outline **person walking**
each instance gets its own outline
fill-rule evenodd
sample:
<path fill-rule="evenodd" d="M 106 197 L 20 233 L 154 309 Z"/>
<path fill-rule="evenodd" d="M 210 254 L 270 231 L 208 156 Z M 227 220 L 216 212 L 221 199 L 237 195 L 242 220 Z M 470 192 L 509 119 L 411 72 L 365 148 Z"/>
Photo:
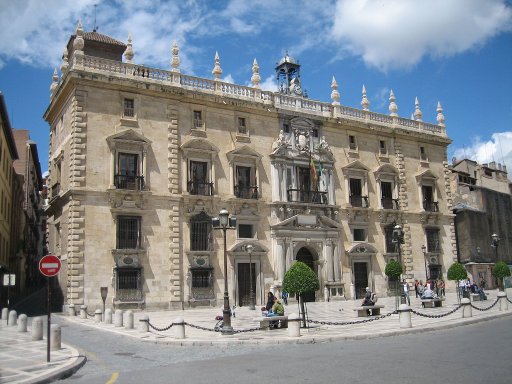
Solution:
<path fill-rule="evenodd" d="M 403 281 L 403 290 L 405 297 L 407 301 L 407 303 L 410 307 L 409 287 L 408 284 L 404 278 Z"/>
<path fill-rule="evenodd" d="M 414 289 L 415 291 L 415 296 L 417 299 L 419 295 L 418 294 L 418 288 L 419 282 L 416 278 L 415 283 Z"/>

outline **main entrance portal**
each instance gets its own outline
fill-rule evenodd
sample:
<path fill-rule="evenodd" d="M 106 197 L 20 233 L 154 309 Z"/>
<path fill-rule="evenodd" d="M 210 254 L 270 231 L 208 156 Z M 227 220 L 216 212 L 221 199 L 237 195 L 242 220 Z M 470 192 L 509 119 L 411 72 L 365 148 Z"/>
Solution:
<path fill-rule="evenodd" d="M 250 283 L 252 285 L 253 296 L 256 292 L 256 264 L 252 262 L 252 283 L 250 280 L 249 263 L 238 263 L 238 306 L 249 306 L 250 302 Z"/>
<path fill-rule="evenodd" d="M 354 283 L 355 289 L 356 299 L 360 299 L 364 298 L 365 293 L 368 286 L 368 279 L 367 262 L 354 262 Z"/>
<path fill-rule="evenodd" d="M 301 248 L 298 252 L 296 258 L 296 260 L 304 263 L 309 267 L 317 274 L 314 263 L 314 258 L 311 252 L 306 248 Z M 304 302 L 314 302 L 315 300 L 315 292 L 308 292 L 310 293 L 305 293 L 303 296 Z"/>

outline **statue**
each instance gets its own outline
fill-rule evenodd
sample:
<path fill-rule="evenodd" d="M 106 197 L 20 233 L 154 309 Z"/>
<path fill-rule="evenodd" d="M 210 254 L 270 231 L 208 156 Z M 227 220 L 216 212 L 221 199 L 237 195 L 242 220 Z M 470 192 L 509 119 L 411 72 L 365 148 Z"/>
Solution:
<path fill-rule="evenodd" d="M 280 132 L 278 138 L 276 139 L 272 145 L 272 153 L 274 153 L 278 150 L 283 146 L 286 146 L 288 143 L 288 141 L 285 136 L 283 130 L 280 130 Z"/>
<path fill-rule="evenodd" d="M 322 136 L 319 144 L 318 148 L 325 151 L 331 152 L 331 150 L 328 143 L 326 142 L 325 137 L 326 136 Z"/>

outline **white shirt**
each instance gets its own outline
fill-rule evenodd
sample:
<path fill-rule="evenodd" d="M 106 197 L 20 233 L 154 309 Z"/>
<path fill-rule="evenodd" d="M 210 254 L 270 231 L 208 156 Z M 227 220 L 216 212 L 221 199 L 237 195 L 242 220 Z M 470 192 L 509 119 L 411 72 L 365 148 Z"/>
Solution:
<path fill-rule="evenodd" d="M 408 292 L 409 291 L 408 286 L 408 284 L 406 283 L 403 284 L 404 292 Z"/>

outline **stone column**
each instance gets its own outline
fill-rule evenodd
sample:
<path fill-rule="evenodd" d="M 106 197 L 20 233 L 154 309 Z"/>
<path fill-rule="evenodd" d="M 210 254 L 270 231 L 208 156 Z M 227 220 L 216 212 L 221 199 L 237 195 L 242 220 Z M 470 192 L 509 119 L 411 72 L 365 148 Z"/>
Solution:
<path fill-rule="evenodd" d="M 111 164 L 111 170 L 109 180 L 109 187 L 110 189 L 114 188 L 115 182 L 114 178 L 115 178 L 116 169 L 115 154 L 116 151 L 115 148 L 111 148 L 110 156 Z"/>
<path fill-rule="evenodd" d="M 462 318 L 467 318 L 472 317 L 472 309 L 470 299 L 466 298 L 462 298 L 464 299 L 461 299 L 462 311 Z"/>
<path fill-rule="evenodd" d="M 328 171 L 329 178 L 328 193 L 328 202 L 330 205 L 334 205 L 335 203 L 335 197 L 334 192 L 335 190 L 334 185 L 334 181 L 333 172 L 330 168 Z"/>
<path fill-rule="evenodd" d="M 339 282 L 340 282 L 342 277 L 341 270 L 340 243 L 338 242 L 333 242 L 333 254 L 334 274 L 334 281 Z"/>
<path fill-rule="evenodd" d="M 174 319 L 172 329 L 173 327 L 174 333 L 174 337 L 177 339 L 184 339 L 185 337 L 185 328 L 184 319 L 180 317 Z"/>
<path fill-rule="evenodd" d="M 502 292 L 500 290 L 497 294 L 497 296 L 499 300 L 499 310 L 502 311 L 507 311 L 508 309 L 507 295 L 506 292 Z"/>
<path fill-rule="evenodd" d="M 56 324 L 52 324 L 51 327 L 51 339 L 50 344 L 51 346 L 51 350 L 60 350 L 61 348 L 61 329 L 60 325 Z"/>
<path fill-rule="evenodd" d="M 287 238 L 286 241 L 286 270 L 290 269 L 291 266 L 293 261 L 293 240 L 292 242 L 290 238 Z"/>
<path fill-rule="evenodd" d="M 300 318 L 297 314 L 293 313 L 288 316 L 288 336 L 291 337 L 300 337 Z"/>
<path fill-rule="evenodd" d="M 146 190 L 147 174 L 147 150 L 145 147 L 142 152 L 142 156 L 141 163 L 142 161 L 141 167 L 142 175 L 144 179 L 144 186 L 143 190 Z"/>
<path fill-rule="evenodd" d="M 285 164 L 281 164 L 280 163 L 279 168 L 280 173 L 279 178 L 281 182 L 281 197 L 280 201 L 287 201 L 287 185 L 291 184 L 291 180 L 287 180 L 287 175 L 286 166 Z"/>
<path fill-rule="evenodd" d="M 134 316 L 133 311 L 129 310 L 125 313 L 125 319 L 124 323 L 125 329 L 133 329 L 134 327 Z"/>
<path fill-rule="evenodd" d="M 101 309 L 97 309 L 96 311 L 95 309 L 95 318 L 94 316 L 95 323 L 100 323 L 102 319 L 102 311 Z M 106 315 L 106 310 L 105 312 L 105 317 Z"/>
<path fill-rule="evenodd" d="M 149 316 L 147 315 L 143 315 L 139 321 L 139 328 L 141 332 L 149 332 Z"/>
<path fill-rule="evenodd" d="M 333 243 L 331 239 L 327 239 L 324 243 L 324 254 L 326 269 L 326 274 L 325 279 L 326 277 L 327 282 L 333 282 L 334 280 L 334 275 L 333 254 Z"/>
<path fill-rule="evenodd" d="M 284 277 L 285 271 L 285 264 L 284 239 L 277 239 L 278 250 L 277 253 L 277 280 L 282 281 Z"/>
<path fill-rule="evenodd" d="M 117 327 L 122 327 L 123 325 L 123 311 L 119 309 L 117 309 L 114 314 L 114 326 Z"/>
<path fill-rule="evenodd" d="M 31 331 L 32 339 L 33 341 L 42 340 L 43 338 L 43 321 L 42 317 L 37 317 L 33 319 L 32 324 Z"/>
<path fill-rule="evenodd" d="M 16 326 L 17 324 L 17 313 L 15 310 L 11 310 L 9 313 L 8 322 L 8 326 Z"/>
<path fill-rule="evenodd" d="M 18 332 L 27 332 L 27 315 L 23 314 L 21 314 L 18 319 Z"/>
<path fill-rule="evenodd" d="M 277 202 L 277 201 L 281 201 L 279 184 L 280 178 L 279 164 L 273 163 L 271 165 L 271 174 L 272 196 L 272 201 Z"/>
<path fill-rule="evenodd" d="M 399 314 L 400 328 L 412 328 L 411 314 L 411 310 L 409 306 L 406 304 L 401 304 L 398 310 Z"/>

